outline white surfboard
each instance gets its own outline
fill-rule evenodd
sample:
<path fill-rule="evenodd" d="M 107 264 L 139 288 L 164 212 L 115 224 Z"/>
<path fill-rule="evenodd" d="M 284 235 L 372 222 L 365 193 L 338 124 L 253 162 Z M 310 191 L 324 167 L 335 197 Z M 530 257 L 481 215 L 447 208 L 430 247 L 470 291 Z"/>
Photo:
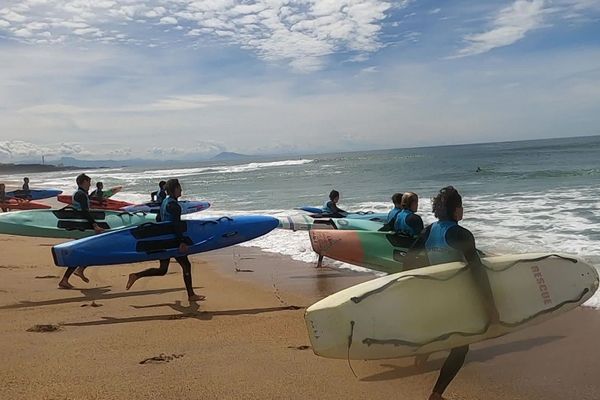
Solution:
<path fill-rule="evenodd" d="M 482 301 L 482 295 L 465 263 L 456 262 L 407 271 L 372 280 L 338 292 L 312 305 L 304 314 L 312 347 L 316 355 L 330 358 L 353 359 L 380 359 L 404 357 L 444 350 L 500 336 L 546 320 L 572 309 L 588 300 L 598 288 L 598 273 L 595 268 L 572 256 L 545 254 L 521 254 L 516 255 L 489 257 L 482 259 L 486 268 L 500 320 L 499 324 L 489 325 Z"/>
<path fill-rule="evenodd" d="M 340 218 L 336 219 L 330 218 L 318 218 L 316 219 L 306 215 L 299 214 L 281 217 L 278 218 L 279 222 L 278 228 L 296 231 L 309 231 L 315 229 L 330 229 L 353 230 L 377 230 L 384 226 L 382 222 L 373 221 L 361 219 L 350 219 Z"/>

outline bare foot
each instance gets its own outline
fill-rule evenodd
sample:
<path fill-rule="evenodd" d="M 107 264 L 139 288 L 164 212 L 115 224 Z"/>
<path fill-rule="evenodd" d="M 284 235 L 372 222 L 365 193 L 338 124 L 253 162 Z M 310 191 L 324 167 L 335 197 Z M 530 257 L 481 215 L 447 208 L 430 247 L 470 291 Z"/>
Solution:
<path fill-rule="evenodd" d="M 126 290 L 129 290 L 138 278 L 136 274 L 134 273 L 133 273 L 129 275 L 128 281 L 126 285 Z"/>
<path fill-rule="evenodd" d="M 188 297 L 188 300 L 191 301 L 202 301 L 206 299 L 206 296 L 202 295 L 198 295 L 194 294 L 194 295 Z"/>
<path fill-rule="evenodd" d="M 84 272 L 85 268 L 78 267 L 74 272 L 74 276 L 75 275 L 82 279 L 85 283 L 89 283 L 89 279 L 84 275 Z"/>
<path fill-rule="evenodd" d="M 74 289 L 74 287 L 67 281 L 60 281 L 58 285 L 59 288 L 62 289 Z"/>

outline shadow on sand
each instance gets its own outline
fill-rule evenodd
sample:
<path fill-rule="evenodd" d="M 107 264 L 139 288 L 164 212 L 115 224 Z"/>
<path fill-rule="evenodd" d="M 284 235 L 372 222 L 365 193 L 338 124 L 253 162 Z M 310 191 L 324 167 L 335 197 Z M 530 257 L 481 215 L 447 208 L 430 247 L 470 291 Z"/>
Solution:
<path fill-rule="evenodd" d="M 13 309 L 30 308 L 42 306 L 65 304 L 83 302 L 88 302 L 96 300 L 108 300 L 112 299 L 134 297 L 157 294 L 161 294 L 182 291 L 182 288 L 161 289 L 140 291 L 120 292 L 111 293 L 111 286 L 104 286 L 87 289 L 75 289 L 80 291 L 82 295 L 81 297 L 55 299 L 40 301 L 22 301 L 18 303 L 0 306 L 0 310 L 5 309 Z"/>
<path fill-rule="evenodd" d="M 546 337 L 531 338 L 507 343 L 503 343 L 475 350 L 471 350 L 467 355 L 465 364 L 473 362 L 484 362 L 492 359 L 498 356 L 511 353 L 527 351 L 535 347 L 542 346 L 547 344 L 564 338 L 564 336 L 544 336 Z M 440 370 L 445 360 L 445 356 L 444 358 L 432 360 L 426 363 L 424 367 L 418 368 L 413 365 L 407 366 L 403 366 L 388 364 L 381 364 L 381 367 L 388 368 L 388 370 L 369 376 L 359 379 L 368 382 L 393 380 Z"/>
<path fill-rule="evenodd" d="M 120 318 L 116 317 L 104 317 L 100 320 L 94 321 L 66 323 L 60 325 L 65 326 L 92 326 L 142 322 L 188 319 L 188 318 L 206 321 L 218 316 L 228 316 L 253 315 L 271 312 L 277 312 L 303 309 L 305 307 L 292 306 L 287 306 L 247 309 L 211 311 L 200 311 L 199 306 L 197 302 L 190 302 L 190 306 L 184 306 L 180 300 L 173 303 L 165 303 L 143 306 L 132 306 L 133 308 L 140 309 L 163 307 L 169 307 L 178 313 L 174 314 L 166 314 L 146 316 Z"/>

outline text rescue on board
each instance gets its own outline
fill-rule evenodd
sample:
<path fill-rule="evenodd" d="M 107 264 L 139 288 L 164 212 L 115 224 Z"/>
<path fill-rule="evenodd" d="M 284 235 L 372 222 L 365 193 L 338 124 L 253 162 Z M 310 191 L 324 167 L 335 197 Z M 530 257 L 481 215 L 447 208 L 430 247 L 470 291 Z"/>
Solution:
<path fill-rule="evenodd" d="M 537 266 L 532 266 L 531 268 L 534 277 L 538 285 L 538 287 L 541 293 L 542 299 L 543 297 L 544 304 L 549 305 L 547 304 L 552 304 L 552 300 L 549 291 L 539 267 Z"/>

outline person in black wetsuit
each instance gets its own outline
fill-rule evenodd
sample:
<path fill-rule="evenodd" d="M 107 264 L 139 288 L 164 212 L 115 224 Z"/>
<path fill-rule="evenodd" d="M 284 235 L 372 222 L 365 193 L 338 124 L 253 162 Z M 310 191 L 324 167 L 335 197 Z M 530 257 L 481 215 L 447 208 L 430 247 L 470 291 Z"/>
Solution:
<path fill-rule="evenodd" d="M 181 221 L 181 207 L 178 203 L 178 199 L 181 195 L 182 189 L 178 179 L 170 179 L 165 183 L 165 188 L 168 195 L 162 203 L 160 210 L 157 216 L 157 221 L 177 223 Z M 195 294 L 192 283 L 191 268 L 191 263 L 186 254 L 175 258 L 182 268 L 183 272 L 183 277 L 189 301 L 197 301 L 204 300 L 205 296 Z M 162 259 L 158 268 L 151 268 L 135 273 L 130 274 L 125 288 L 129 290 L 132 286 L 139 278 L 153 276 L 162 276 L 166 275 L 170 263 L 170 259 Z M 188 251 L 188 247 L 184 240 L 183 235 L 179 234 L 180 245 L 179 246 L 179 253 L 184 254 Z"/>
<path fill-rule="evenodd" d="M 94 219 L 90 211 L 88 192 L 91 184 L 91 178 L 83 173 L 77 176 L 76 181 L 78 187 L 77 191 L 73 194 L 72 201 L 72 207 L 81 212 L 86 220 L 89 222 L 96 233 L 101 233 L 105 230 L 99 226 Z M 70 276 L 74 273 L 78 276 L 85 282 L 89 282 L 89 279 L 85 277 L 83 272 L 86 268 L 67 268 L 58 286 L 63 289 L 73 289 L 73 286 L 69 282 Z"/>
<path fill-rule="evenodd" d="M 22 190 L 28 192 L 30 191 L 29 182 L 29 178 L 25 176 L 23 180 L 24 182 L 22 186 Z"/>
<path fill-rule="evenodd" d="M 423 231 L 424 225 L 421 217 L 416 213 L 418 209 L 419 201 L 418 195 L 410 191 L 403 194 L 401 201 L 401 211 L 397 215 L 393 230 L 397 233 L 416 238 Z"/>
<path fill-rule="evenodd" d="M 91 198 L 93 198 L 99 201 L 101 201 L 104 199 L 103 190 L 103 183 L 101 182 L 97 182 L 96 184 L 96 188 L 94 191 L 93 190 L 89 196 Z"/>
<path fill-rule="evenodd" d="M 499 319 L 498 313 L 495 307 L 489 281 L 476 249 L 474 237 L 470 231 L 457 224 L 463 217 L 462 197 L 455 188 L 449 186 L 442 189 L 432 200 L 433 211 L 438 220 L 426 228 L 408 252 L 404 264 L 405 270 L 458 261 L 466 262 L 473 276 L 481 289 L 490 324 L 498 323 Z M 469 346 L 467 345 L 452 349 L 441 369 L 440 374 L 428 400 L 443 400 L 442 394 L 463 365 Z"/>
<path fill-rule="evenodd" d="M 162 179 L 159 183 L 159 190 L 151 193 L 151 202 L 155 202 L 161 204 L 167 196 L 167 194 L 165 188 L 166 182 Z"/>
<path fill-rule="evenodd" d="M 340 194 L 337 190 L 332 190 L 329 195 L 329 201 L 326 202 L 323 208 L 323 213 L 331 217 L 336 218 L 343 218 L 347 216 L 348 212 L 339 208 L 336 204 L 339 202 Z"/>

